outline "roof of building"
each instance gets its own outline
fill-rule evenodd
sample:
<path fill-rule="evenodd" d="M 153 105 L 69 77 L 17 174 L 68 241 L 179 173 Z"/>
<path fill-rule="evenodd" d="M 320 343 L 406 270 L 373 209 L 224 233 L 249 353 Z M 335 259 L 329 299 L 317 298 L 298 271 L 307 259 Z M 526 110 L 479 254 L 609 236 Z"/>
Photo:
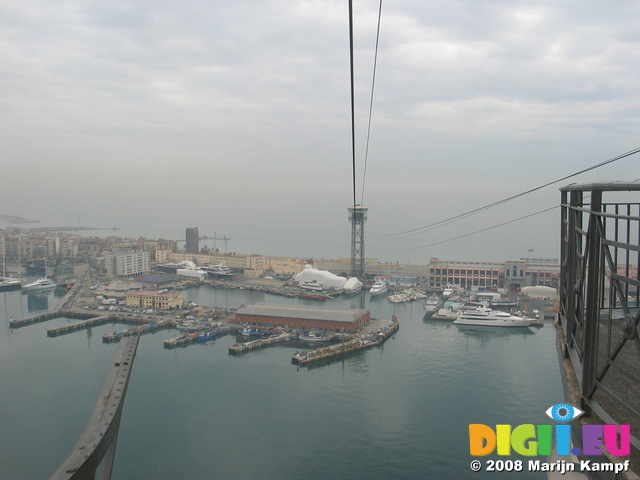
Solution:
<path fill-rule="evenodd" d="M 154 283 L 162 283 L 171 282 L 176 280 L 176 277 L 171 275 L 151 275 L 153 276 L 148 276 L 142 277 L 138 279 L 137 280 L 145 282 Z"/>
<path fill-rule="evenodd" d="M 267 316 L 316 320 L 333 321 L 351 323 L 359 319 L 370 312 L 365 309 L 332 309 L 317 307 L 295 306 L 297 305 L 272 304 L 260 303 L 239 308 L 236 315 L 242 315 Z"/>
<path fill-rule="evenodd" d="M 149 296 L 158 297 L 173 298 L 181 295 L 181 292 L 164 292 L 145 290 L 138 290 L 134 291 L 127 292 L 127 296 Z"/>

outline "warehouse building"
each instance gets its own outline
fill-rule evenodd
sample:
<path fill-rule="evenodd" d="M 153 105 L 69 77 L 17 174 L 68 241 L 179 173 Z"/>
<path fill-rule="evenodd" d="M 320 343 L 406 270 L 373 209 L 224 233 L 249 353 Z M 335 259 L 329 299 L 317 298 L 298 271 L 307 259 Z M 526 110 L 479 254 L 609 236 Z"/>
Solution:
<path fill-rule="evenodd" d="M 249 324 L 262 327 L 282 327 L 286 329 L 318 330 L 320 331 L 353 333 L 359 328 L 370 321 L 370 311 L 365 309 L 334 309 L 288 305 L 266 304 L 262 303 L 242 307 L 236 313 L 236 322 Z"/>

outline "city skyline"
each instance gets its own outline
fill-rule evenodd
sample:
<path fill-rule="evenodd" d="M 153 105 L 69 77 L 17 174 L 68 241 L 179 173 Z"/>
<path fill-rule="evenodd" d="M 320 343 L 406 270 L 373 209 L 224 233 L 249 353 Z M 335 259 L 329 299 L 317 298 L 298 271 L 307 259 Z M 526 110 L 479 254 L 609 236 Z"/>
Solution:
<path fill-rule="evenodd" d="M 5 160 L 0 198 L 3 214 L 40 220 L 42 226 L 79 225 L 121 229 L 115 233 L 127 237 L 182 238 L 187 225 L 198 225 L 202 236 L 228 235 L 230 252 L 331 258 L 350 256 L 350 226 L 346 215 L 352 199 L 347 2 L 234 2 L 233 6 L 194 0 L 180 5 L 168 1 L 94 4 L 66 0 L 52 4 L 30 1 L 0 5 L 4 33 L 0 48 L 3 68 L 0 120 L 5 136 L 0 152 Z M 365 229 L 365 256 L 404 263 L 424 263 L 429 257 L 495 260 L 528 256 L 556 258 L 559 254 L 559 188 L 571 182 L 628 181 L 640 178 L 637 159 L 631 156 L 454 222 L 446 220 L 565 177 L 636 148 L 639 104 L 636 83 L 640 38 L 634 25 L 640 9 L 634 1 L 620 1 L 614 9 L 597 1 L 559 4 L 546 0 L 537 3 L 458 0 L 446 3 L 397 2 L 383 5 L 370 138 L 364 186 L 366 140 L 378 4 L 354 1 L 357 200 L 370 210 Z M 443 221 L 435 230 L 418 228 Z"/>

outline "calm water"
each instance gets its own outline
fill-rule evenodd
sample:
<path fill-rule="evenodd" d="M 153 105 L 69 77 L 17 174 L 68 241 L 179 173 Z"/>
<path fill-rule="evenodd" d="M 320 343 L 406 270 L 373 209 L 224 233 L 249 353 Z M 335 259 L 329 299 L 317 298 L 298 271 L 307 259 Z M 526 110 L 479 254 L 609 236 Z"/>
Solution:
<path fill-rule="evenodd" d="M 236 357 L 228 355 L 228 347 L 236 338 L 228 335 L 211 343 L 166 351 L 161 341 L 176 335 L 176 331 L 161 331 L 141 339 L 122 418 L 113 478 L 121 480 L 160 479 L 406 479 L 495 477 L 496 473 L 471 473 L 467 424 L 526 423 L 550 423 L 543 411 L 563 399 L 552 323 L 541 328 L 504 330 L 464 328 L 450 323 L 423 321 L 423 302 L 391 305 L 386 299 L 365 297 L 365 305 L 374 317 L 387 318 L 395 312 L 402 327 L 385 345 L 324 366 L 299 368 L 289 362 L 297 347 L 282 345 Z M 46 329 L 69 321 L 62 318 L 11 331 L 6 321 L 52 309 L 58 301 L 55 291 L 41 296 L 4 291 L 0 296 L 0 400 L 2 427 L 0 431 L 0 479 L 45 479 L 67 454 L 88 421 L 117 345 L 102 343 L 102 334 L 118 329 L 113 324 L 54 338 L 46 338 Z M 200 305 L 233 307 L 263 301 L 285 303 L 298 301 L 252 292 L 204 287 L 186 293 Z M 360 308 L 361 297 L 334 300 L 326 306 Z M 545 478 L 545 474 L 519 473 L 517 478 Z"/>

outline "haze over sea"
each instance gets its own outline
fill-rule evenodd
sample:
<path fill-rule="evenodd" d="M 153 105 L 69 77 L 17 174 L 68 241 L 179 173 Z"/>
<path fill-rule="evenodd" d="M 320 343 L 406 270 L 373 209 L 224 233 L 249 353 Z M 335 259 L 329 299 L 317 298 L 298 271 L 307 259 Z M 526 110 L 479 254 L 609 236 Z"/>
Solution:
<path fill-rule="evenodd" d="M 387 318 L 395 313 L 401 324 L 399 332 L 383 346 L 319 366 L 299 368 L 291 364 L 290 357 L 299 347 L 284 344 L 240 356 L 228 356 L 228 346 L 237 341 L 231 334 L 210 343 L 169 350 L 163 348 L 163 340 L 177 334 L 169 330 L 142 336 L 124 408 L 112 478 L 119 480 L 162 479 L 345 479 L 492 478 L 495 474 L 471 472 L 468 448 L 468 423 L 498 424 L 551 423 L 544 410 L 563 399 L 560 381 L 553 323 L 546 322 L 543 328 L 477 329 L 423 319 L 423 301 L 397 305 L 362 294 L 372 317 Z M 4 412 L 0 438 L 1 480 L 47 478 L 74 445 L 90 416 L 116 347 L 102 342 L 102 335 L 122 328 L 114 324 L 48 339 L 45 329 L 68 322 L 62 318 L 10 331 L 7 321 L 53 309 L 59 299 L 54 292 L 42 295 L 5 292 L 0 293 L 0 404 Z M 201 305 L 236 307 L 255 302 L 314 303 L 253 292 L 202 287 L 185 291 L 186 297 Z M 362 296 L 332 300 L 326 307 L 360 308 Z M 523 472 L 517 478 L 545 478 L 544 474 Z"/>

